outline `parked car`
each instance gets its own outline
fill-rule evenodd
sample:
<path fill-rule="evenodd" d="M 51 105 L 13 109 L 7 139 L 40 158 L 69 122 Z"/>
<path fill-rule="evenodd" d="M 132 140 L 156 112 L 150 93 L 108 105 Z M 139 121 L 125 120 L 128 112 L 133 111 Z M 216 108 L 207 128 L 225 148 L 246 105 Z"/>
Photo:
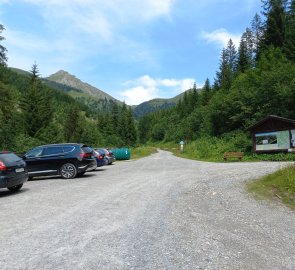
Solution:
<path fill-rule="evenodd" d="M 96 159 L 97 165 L 97 167 L 100 167 L 105 165 L 106 163 L 107 165 L 107 159 L 106 159 L 104 151 L 94 150 L 94 155 Z"/>
<path fill-rule="evenodd" d="M 93 149 L 87 145 L 74 143 L 69 143 L 65 144 L 55 144 L 39 146 L 27 152 L 23 157 L 27 164 L 28 172 L 30 178 L 38 176 L 60 175 L 62 178 L 67 179 L 75 178 L 77 176 L 81 176 L 87 171 L 95 169 L 97 165 L 93 152 Z"/>
<path fill-rule="evenodd" d="M 7 188 L 11 191 L 16 191 L 21 189 L 23 185 L 28 179 L 28 172 L 26 167 L 26 163 L 19 157 L 13 153 L 11 152 L 0 152 L 0 188 Z"/>
<path fill-rule="evenodd" d="M 105 153 L 106 161 L 106 165 L 110 165 L 114 162 L 115 162 L 116 159 L 114 155 L 111 150 L 109 150 L 105 148 L 95 148 L 96 151 L 103 151 Z"/>

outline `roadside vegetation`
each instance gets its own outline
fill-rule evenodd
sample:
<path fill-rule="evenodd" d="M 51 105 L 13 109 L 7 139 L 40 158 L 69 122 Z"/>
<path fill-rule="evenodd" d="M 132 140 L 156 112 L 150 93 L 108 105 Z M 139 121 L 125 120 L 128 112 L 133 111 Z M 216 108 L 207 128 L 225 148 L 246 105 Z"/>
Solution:
<path fill-rule="evenodd" d="M 184 145 L 184 150 L 185 151 L 181 152 L 179 143 L 164 142 L 158 143 L 150 143 L 155 147 L 165 150 L 171 151 L 174 155 L 185 158 L 196 160 L 208 161 L 213 162 L 223 162 L 223 156 L 225 152 L 233 151 L 238 152 L 244 152 L 244 156 L 242 161 L 252 162 L 259 161 L 295 161 L 295 154 L 288 153 L 266 154 L 256 154 L 251 152 L 251 139 L 242 133 L 233 133 L 227 134 L 221 137 L 203 137 L 195 140 Z M 237 161 L 239 159 L 229 159 L 228 162 Z"/>
<path fill-rule="evenodd" d="M 134 147 L 130 149 L 131 153 L 131 159 L 137 159 L 141 158 L 146 157 L 157 152 L 156 148 L 151 146 L 137 146 L 139 147 Z"/>
<path fill-rule="evenodd" d="M 249 192 L 255 193 L 256 198 L 261 199 L 265 199 L 278 200 L 295 210 L 295 167 L 294 165 L 287 168 L 278 171 L 272 174 L 266 176 L 256 181 L 251 182 L 247 184 L 247 188 Z"/>
<path fill-rule="evenodd" d="M 292 160 L 292 154 L 262 155 L 252 155 L 251 150 L 251 144 L 249 127 L 269 115 L 277 115 L 295 120 L 295 59 L 294 55 L 295 47 L 295 0 L 289 1 L 276 1 L 262 0 L 262 17 L 256 14 L 242 36 L 237 49 L 231 39 L 222 51 L 220 57 L 220 64 L 213 83 L 207 79 L 203 88 L 198 90 L 195 84 L 190 91 L 185 92 L 182 98 L 175 107 L 149 114 L 140 118 L 138 127 L 140 143 L 150 142 L 168 147 L 172 144 L 171 149 L 179 148 L 179 142 L 183 140 L 186 144 L 184 152 L 181 156 L 202 160 L 218 161 L 222 160 L 223 153 L 229 151 L 243 151 L 246 155 L 244 160 Z"/>
<path fill-rule="evenodd" d="M 256 14 L 242 35 L 237 49 L 231 38 L 220 54 L 220 63 L 213 82 L 206 79 L 203 89 L 197 89 L 196 82 L 183 96 L 176 106 L 164 109 L 160 108 L 135 120 L 130 107 L 124 104 L 121 106 L 115 103 L 107 110 L 97 110 L 97 105 L 90 106 L 60 91 L 51 88 L 40 80 L 38 68 L 35 63 L 29 75 L 16 73 L 6 67 L 8 50 L 0 44 L 0 149 L 10 150 L 19 153 L 23 152 L 34 146 L 47 143 L 82 142 L 95 147 L 107 145 L 111 147 L 133 147 L 137 145 L 149 145 L 171 149 L 178 155 L 199 160 L 222 161 L 223 153 L 229 151 L 241 151 L 245 153 L 244 161 L 267 160 L 293 160 L 292 154 L 252 155 L 248 127 L 269 115 L 277 115 L 295 120 L 295 0 L 283 1 L 262 0 L 262 16 Z M 185 141 L 185 153 L 179 153 L 179 141 Z M 1 35 L 5 27 L 0 24 L 0 42 L 5 38 Z M 133 152 L 143 155 L 147 149 L 138 149 Z"/>

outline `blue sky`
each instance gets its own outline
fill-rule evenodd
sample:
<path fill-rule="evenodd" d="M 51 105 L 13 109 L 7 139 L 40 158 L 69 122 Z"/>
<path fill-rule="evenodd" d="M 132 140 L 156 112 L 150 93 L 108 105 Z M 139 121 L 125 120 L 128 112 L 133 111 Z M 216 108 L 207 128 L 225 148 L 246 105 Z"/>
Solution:
<path fill-rule="evenodd" d="M 125 102 L 131 106 L 153 98 L 168 98 L 173 97 L 191 87 L 194 81 L 201 87 L 208 76 L 212 83 L 218 67 L 220 52 L 231 37 L 238 47 L 241 34 L 250 23 L 255 14 L 261 11 L 261 0 L 45 0 L 0 0 L 0 22 L 6 29 L 2 34 L 6 39 L 3 44 L 8 50 L 8 65 L 26 70 L 30 70 L 35 61 L 38 66 L 42 77 L 46 77 L 62 69 L 67 71 L 82 80 L 108 93 L 114 97 Z"/>

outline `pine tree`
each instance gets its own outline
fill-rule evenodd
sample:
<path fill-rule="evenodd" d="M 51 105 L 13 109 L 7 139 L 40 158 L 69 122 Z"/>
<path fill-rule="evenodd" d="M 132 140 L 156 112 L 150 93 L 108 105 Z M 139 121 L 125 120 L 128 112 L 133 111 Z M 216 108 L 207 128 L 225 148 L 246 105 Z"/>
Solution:
<path fill-rule="evenodd" d="M 258 59 L 258 57 L 261 51 L 261 44 L 264 31 L 264 29 L 262 21 L 260 16 L 256 13 L 251 23 L 252 42 L 253 44 L 253 59 L 257 61 Z"/>
<path fill-rule="evenodd" d="M 285 40 L 283 48 L 283 50 L 285 53 L 288 59 L 295 61 L 295 0 L 292 0 L 289 7 L 287 14 L 286 25 L 286 31 Z"/>
<path fill-rule="evenodd" d="M 69 107 L 66 113 L 64 127 L 64 136 L 66 140 L 66 142 L 73 142 L 77 140 L 81 132 L 80 121 L 80 112 L 78 107 L 74 105 L 70 106 Z"/>
<path fill-rule="evenodd" d="M 129 107 L 126 114 L 127 114 L 127 118 L 126 116 L 127 121 L 127 125 L 128 131 L 126 135 L 126 139 L 127 145 L 131 146 L 135 146 L 137 139 L 137 133 L 134 120 L 132 113 L 132 111 L 130 107 Z"/>
<path fill-rule="evenodd" d="M 0 65 L 2 65 L 6 66 L 6 63 L 8 59 L 6 53 L 7 53 L 7 49 L 2 45 L 0 43 Z M 4 27 L 1 23 L 0 26 L 0 34 L 6 29 Z M 0 41 L 0 42 L 4 40 L 5 39 L 4 37 L 0 35 Z"/>
<path fill-rule="evenodd" d="M 146 143 L 149 139 L 151 128 L 152 127 L 151 118 L 149 115 L 145 115 L 139 119 L 138 128 L 138 134 L 140 143 Z"/>
<path fill-rule="evenodd" d="M 119 122 L 119 108 L 117 104 L 118 103 L 114 103 L 112 106 L 111 113 L 111 120 L 112 124 L 111 122 L 113 129 L 113 134 L 118 136 L 119 134 L 118 128 Z"/>
<path fill-rule="evenodd" d="M 230 39 L 227 46 L 226 51 L 227 56 L 228 60 L 228 64 L 231 72 L 233 76 L 235 75 L 237 68 L 237 52 L 234 44 L 232 40 L 233 39 Z"/>
<path fill-rule="evenodd" d="M 264 50 L 271 46 L 282 48 L 284 43 L 285 38 L 286 22 L 286 10 L 287 0 L 262 0 L 264 10 L 263 14 L 267 17 L 266 18 L 265 28 L 262 40 L 262 49 Z"/>
<path fill-rule="evenodd" d="M 205 106 L 207 105 L 209 101 L 212 96 L 212 90 L 211 88 L 209 79 L 207 78 L 205 82 L 205 84 L 202 90 L 201 95 L 201 105 Z"/>
<path fill-rule="evenodd" d="M 0 80 L 0 121 L 1 125 L 0 132 L 0 149 L 9 149 L 13 143 L 17 130 L 16 131 L 17 126 L 15 122 L 15 117 L 17 113 L 17 108 L 16 108 L 18 101 L 18 94 L 16 90 L 12 87 L 3 83 Z"/>
<path fill-rule="evenodd" d="M 237 69 L 238 73 L 244 73 L 244 72 L 252 67 L 252 63 L 253 47 L 252 33 L 250 29 L 248 27 L 245 32 L 243 34 L 241 38 L 240 45 L 238 51 Z"/>
<path fill-rule="evenodd" d="M 52 110 L 51 99 L 39 78 L 39 74 L 36 63 L 34 64 L 31 71 L 31 83 L 29 87 L 26 92 L 23 96 L 21 102 L 21 107 L 23 114 L 24 119 L 25 129 L 28 135 L 32 137 L 38 136 L 38 132 L 47 126 L 51 120 L 53 111 Z"/>
<path fill-rule="evenodd" d="M 122 105 L 119 121 L 119 126 L 118 124 L 119 130 L 119 134 L 122 141 L 126 144 L 127 142 L 127 135 L 128 131 L 127 122 L 127 107 L 125 103 L 123 103 L 123 107 Z"/>
<path fill-rule="evenodd" d="M 230 39 L 228 43 L 227 48 L 222 50 L 222 54 L 221 55 L 219 71 L 216 74 L 216 78 L 214 83 L 214 87 L 216 90 L 223 89 L 228 90 L 230 87 L 235 76 L 236 76 L 237 68 L 237 53 L 234 45 L 231 39 Z"/>

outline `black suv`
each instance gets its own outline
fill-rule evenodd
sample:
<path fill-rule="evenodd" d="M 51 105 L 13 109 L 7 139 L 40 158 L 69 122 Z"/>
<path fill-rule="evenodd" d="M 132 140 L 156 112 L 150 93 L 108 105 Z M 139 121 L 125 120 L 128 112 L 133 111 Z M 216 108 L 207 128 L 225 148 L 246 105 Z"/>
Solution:
<path fill-rule="evenodd" d="M 26 167 L 26 163 L 19 157 L 13 153 L 11 152 L 0 152 L 0 188 L 7 188 L 11 191 L 15 191 L 19 190 L 28 179 L 28 173 Z"/>
<path fill-rule="evenodd" d="M 93 154 L 93 149 L 89 146 L 82 144 L 68 143 L 66 144 L 57 144 L 45 145 L 34 148 L 26 153 L 22 158 L 26 161 L 29 174 L 29 177 L 39 176 L 60 175 L 63 179 L 68 179 L 83 175 L 86 171 L 96 169 L 96 162 L 95 158 Z"/>

